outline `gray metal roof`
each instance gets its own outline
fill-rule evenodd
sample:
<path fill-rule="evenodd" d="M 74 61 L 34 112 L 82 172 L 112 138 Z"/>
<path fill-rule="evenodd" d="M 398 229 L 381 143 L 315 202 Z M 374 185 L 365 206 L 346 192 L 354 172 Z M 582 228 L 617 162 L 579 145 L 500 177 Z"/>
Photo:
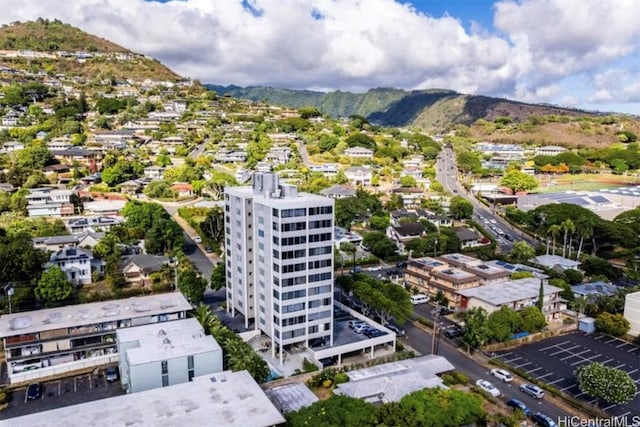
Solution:
<path fill-rule="evenodd" d="M 287 413 L 297 411 L 305 407 L 311 406 L 311 405 L 319 400 L 317 396 L 304 384 L 298 383 L 292 383 L 273 388 L 265 391 L 265 392 L 269 398 L 280 411 L 282 413 Z"/>

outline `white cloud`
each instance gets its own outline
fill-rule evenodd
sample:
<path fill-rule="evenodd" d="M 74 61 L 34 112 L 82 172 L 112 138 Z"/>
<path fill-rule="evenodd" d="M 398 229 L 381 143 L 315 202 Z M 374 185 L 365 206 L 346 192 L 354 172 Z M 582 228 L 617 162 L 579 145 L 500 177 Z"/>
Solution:
<path fill-rule="evenodd" d="M 156 57 L 178 73 L 212 83 L 248 85 L 273 85 L 285 87 L 360 90 L 381 86 L 390 86 L 408 89 L 440 87 L 471 93 L 516 97 L 524 100 L 553 102 L 554 97 L 563 95 L 559 85 L 564 77 L 599 69 L 612 61 L 638 52 L 640 40 L 640 11 L 635 0 L 540 0 L 502 1 L 496 4 L 494 25 L 500 33 L 474 25 L 468 32 L 454 16 L 436 18 L 423 14 L 410 5 L 388 0 L 252 0 L 250 10 L 244 8 L 240 0 L 186 0 L 163 3 L 140 0 L 21 0 L 0 0 L 0 23 L 44 17 L 59 19 L 136 51 Z M 575 99 L 585 99 L 600 90 L 595 85 L 591 94 L 570 94 Z M 639 91 L 631 85 L 627 93 Z"/>

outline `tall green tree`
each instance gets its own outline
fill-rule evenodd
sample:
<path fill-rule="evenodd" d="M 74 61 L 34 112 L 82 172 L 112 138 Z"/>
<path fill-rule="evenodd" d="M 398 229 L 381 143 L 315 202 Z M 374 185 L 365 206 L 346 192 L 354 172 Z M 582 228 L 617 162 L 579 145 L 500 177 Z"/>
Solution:
<path fill-rule="evenodd" d="M 192 267 L 180 271 L 178 275 L 178 286 L 180 290 L 191 303 L 198 303 L 203 301 L 207 283 L 206 279 L 198 276 Z"/>
<path fill-rule="evenodd" d="M 596 317 L 596 328 L 600 331 L 612 336 L 619 337 L 624 336 L 630 329 L 630 322 L 621 313 L 613 314 L 604 312 Z"/>
<path fill-rule="evenodd" d="M 465 327 L 462 339 L 464 342 L 472 348 L 477 348 L 487 343 L 491 336 L 491 331 L 488 326 L 487 311 L 480 307 L 475 307 L 470 309 L 466 312 L 464 317 L 465 321 Z"/>
<path fill-rule="evenodd" d="M 513 335 L 515 333 L 521 330 L 523 322 L 522 318 L 519 314 L 509 307 L 503 306 L 499 309 L 489 314 L 487 318 L 487 326 L 490 331 L 491 338 L 499 342 L 504 342 L 509 340 Z"/>
<path fill-rule="evenodd" d="M 467 200 L 461 196 L 455 196 L 451 199 L 449 208 L 453 217 L 457 219 L 468 219 L 472 217 L 473 213 L 473 205 Z"/>
<path fill-rule="evenodd" d="M 377 412 L 375 407 L 371 404 L 361 399 L 340 395 L 334 395 L 327 399 L 318 401 L 311 405 L 286 415 L 287 425 L 291 427 L 306 427 L 310 426 L 319 427 L 329 427 L 342 426 L 346 427 L 367 426 L 373 426 L 377 424 Z"/>
<path fill-rule="evenodd" d="M 516 263 L 525 263 L 535 257 L 535 249 L 525 241 L 518 241 L 515 242 L 511 251 L 509 254 L 509 258 Z"/>
<path fill-rule="evenodd" d="M 226 285 L 226 264 L 223 257 L 213 270 L 211 278 L 211 288 L 214 290 L 218 290 L 224 288 Z"/>
<path fill-rule="evenodd" d="M 544 314 L 535 306 L 530 306 L 524 308 L 518 312 L 522 319 L 522 323 L 521 330 L 531 333 L 536 332 L 543 328 L 546 324 L 546 320 Z"/>
<path fill-rule="evenodd" d="M 538 182 L 536 178 L 524 172 L 517 170 L 513 170 L 506 172 L 499 184 L 509 189 L 514 194 L 524 191 L 529 191 L 534 189 L 538 186 Z"/>
<path fill-rule="evenodd" d="M 46 306 L 57 304 L 70 298 L 74 290 L 73 286 L 68 280 L 65 273 L 57 266 L 53 266 L 46 270 L 42 275 L 35 290 L 35 294 L 38 299 L 44 302 Z"/>
<path fill-rule="evenodd" d="M 580 391 L 589 395 L 603 400 L 608 403 L 622 404 L 632 400 L 637 392 L 637 388 L 633 380 L 627 372 L 614 368 L 605 366 L 596 362 L 586 365 L 581 366 L 573 373 L 576 377 Z"/>

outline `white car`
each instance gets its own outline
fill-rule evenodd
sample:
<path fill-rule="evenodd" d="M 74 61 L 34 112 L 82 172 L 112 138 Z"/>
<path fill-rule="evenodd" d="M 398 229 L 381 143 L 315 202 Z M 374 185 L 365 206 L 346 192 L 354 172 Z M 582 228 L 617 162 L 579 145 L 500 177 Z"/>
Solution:
<path fill-rule="evenodd" d="M 490 382 L 482 379 L 478 379 L 475 383 L 478 387 L 492 396 L 497 397 L 501 396 L 501 392 Z"/>
<path fill-rule="evenodd" d="M 193 240 L 197 243 L 201 243 L 202 241 L 201 237 L 197 235 L 195 236 L 194 236 Z"/>
<path fill-rule="evenodd" d="M 379 266 L 372 266 L 367 268 L 367 271 L 379 271 L 383 268 Z"/>
<path fill-rule="evenodd" d="M 510 382 L 513 380 L 513 376 L 507 371 L 503 369 L 496 369 L 498 368 L 490 370 L 491 374 L 492 375 L 497 378 L 504 382 Z"/>

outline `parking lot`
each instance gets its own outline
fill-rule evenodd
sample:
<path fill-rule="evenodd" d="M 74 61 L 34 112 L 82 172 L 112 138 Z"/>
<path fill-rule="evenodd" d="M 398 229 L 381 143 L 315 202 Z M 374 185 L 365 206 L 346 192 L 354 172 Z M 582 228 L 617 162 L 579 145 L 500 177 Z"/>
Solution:
<path fill-rule="evenodd" d="M 103 370 L 96 374 L 85 374 L 53 381 L 42 383 L 42 392 L 39 398 L 34 400 L 27 400 L 26 393 L 26 388 L 19 389 L 12 392 L 8 408 L 0 413 L 0 420 L 48 410 L 124 394 L 119 381 L 108 383 Z"/>
<path fill-rule="evenodd" d="M 515 368 L 525 371 L 530 375 L 543 382 L 553 386 L 577 398 L 596 404 L 613 416 L 626 416 L 630 417 L 640 415 L 640 390 L 633 400 L 624 404 L 609 404 L 605 402 L 599 402 L 594 398 L 580 392 L 573 372 L 580 366 L 594 362 L 598 362 L 606 366 L 623 370 L 628 373 L 640 389 L 640 347 L 622 340 L 599 333 L 589 335 L 579 332 L 566 335 L 555 337 L 507 351 L 495 353 L 495 357 Z"/>

